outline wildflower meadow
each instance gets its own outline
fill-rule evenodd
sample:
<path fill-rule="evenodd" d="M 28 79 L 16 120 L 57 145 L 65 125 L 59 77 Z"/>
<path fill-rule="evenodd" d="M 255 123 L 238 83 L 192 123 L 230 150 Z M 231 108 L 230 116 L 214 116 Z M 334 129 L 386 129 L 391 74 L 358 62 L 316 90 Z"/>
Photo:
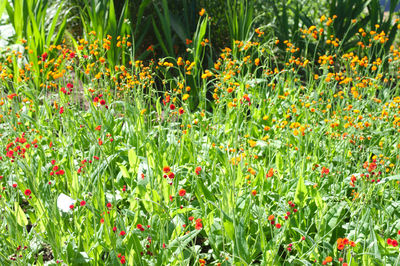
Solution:
<path fill-rule="evenodd" d="M 398 1 L 386 1 L 387 9 L 378 1 L 286 1 L 228 0 L 206 1 L 128 0 L 124 1 L 88 0 L 81 1 L 1 0 L 0 5 L 0 26 L 11 31 L 0 30 L 0 180 L 0 265 L 7 265 L 386 265 L 399 265 L 400 217 L 400 65 Z"/>

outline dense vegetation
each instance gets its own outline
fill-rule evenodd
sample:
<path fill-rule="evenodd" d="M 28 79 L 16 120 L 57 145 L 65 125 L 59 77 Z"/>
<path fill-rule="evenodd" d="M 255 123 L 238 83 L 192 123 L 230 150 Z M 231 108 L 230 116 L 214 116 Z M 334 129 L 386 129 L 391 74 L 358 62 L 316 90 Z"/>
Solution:
<path fill-rule="evenodd" d="M 13 31 L 0 51 L 0 237 L 0 264 L 5 265 L 287 265 L 398 265 L 400 261 L 398 242 L 400 238 L 399 186 L 400 126 L 400 54 L 397 31 L 400 27 L 395 12 L 397 1 L 392 1 L 386 14 L 378 1 L 324 1 L 318 5 L 310 1 L 165 1 L 78 1 L 12 0 L 0 2 L 2 21 Z"/>

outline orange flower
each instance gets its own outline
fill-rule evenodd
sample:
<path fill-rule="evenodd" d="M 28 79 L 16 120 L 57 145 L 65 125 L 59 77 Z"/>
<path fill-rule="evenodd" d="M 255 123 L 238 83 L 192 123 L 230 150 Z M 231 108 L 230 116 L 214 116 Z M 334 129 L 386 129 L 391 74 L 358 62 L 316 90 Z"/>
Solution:
<path fill-rule="evenodd" d="M 205 10 L 203 7 L 199 13 L 200 16 L 203 16 L 205 14 Z"/>
<path fill-rule="evenodd" d="M 169 166 L 164 166 L 163 169 L 164 174 L 165 173 L 169 173 L 171 170 Z"/>
<path fill-rule="evenodd" d="M 179 196 L 183 197 L 184 196 L 186 195 L 186 190 L 184 189 L 180 189 L 179 192 Z"/>
<path fill-rule="evenodd" d="M 272 177 L 274 173 L 274 169 L 272 168 L 271 167 L 266 175 L 267 179 L 269 177 Z"/>

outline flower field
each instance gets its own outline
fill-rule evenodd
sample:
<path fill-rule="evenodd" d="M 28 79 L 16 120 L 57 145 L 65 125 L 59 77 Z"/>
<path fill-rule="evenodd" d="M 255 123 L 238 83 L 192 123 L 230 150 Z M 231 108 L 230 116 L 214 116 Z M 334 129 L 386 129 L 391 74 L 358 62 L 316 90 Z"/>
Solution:
<path fill-rule="evenodd" d="M 18 39 L 15 46 L 0 50 L 0 265 L 337 265 L 400 265 L 400 182 L 399 167 L 400 145 L 400 51 L 395 40 L 387 46 L 390 36 L 377 24 L 373 30 L 360 29 L 353 20 L 355 48 L 350 51 L 344 49 L 344 41 L 331 33 L 337 16 L 319 18 L 317 26 L 301 27 L 300 33 L 305 49 L 301 49 L 293 42 L 269 36 L 261 27 L 252 30 L 249 39 L 232 41 L 232 45 L 219 50 L 215 57 L 206 57 L 213 50 L 209 30 L 211 22 L 206 10 L 197 10 L 198 18 L 193 36 L 186 40 L 185 52 L 178 55 L 139 60 L 135 55 L 135 43 L 130 33 L 114 36 L 93 31 L 73 41 L 41 42 L 44 50 L 38 50 L 37 39 Z M 324 44 L 324 54 L 314 48 Z M 144 53 L 155 53 L 150 45 Z"/>

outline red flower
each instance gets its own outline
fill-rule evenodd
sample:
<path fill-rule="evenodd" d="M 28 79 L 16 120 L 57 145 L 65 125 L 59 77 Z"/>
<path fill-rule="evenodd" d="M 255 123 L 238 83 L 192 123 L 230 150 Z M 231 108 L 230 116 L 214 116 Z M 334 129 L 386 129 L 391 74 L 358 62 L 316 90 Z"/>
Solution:
<path fill-rule="evenodd" d="M 125 231 L 121 231 L 120 234 L 122 236 L 123 236 L 127 233 Z"/>
<path fill-rule="evenodd" d="M 188 221 L 193 221 L 194 217 L 192 216 L 191 215 L 188 219 L 190 220 Z"/>
<path fill-rule="evenodd" d="M 278 223 L 275 225 L 277 229 L 280 229 L 281 228 L 281 224 Z"/>
<path fill-rule="evenodd" d="M 180 189 L 179 192 L 179 196 L 183 197 L 184 196 L 186 195 L 186 190 L 184 189 Z"/>
<path fill-rule="evenodd" d="M 86 205 L 86 201 L 82 200 L 80 203 L 80 207 L 81 205 L 82 207 Z"/>
<path fill-rule="evenodd" d="M 42 57 L 42 61 L 45 61 L 48 55 L 47 52 L 45 52 L 40 56 Z"/>
<path fill-rule="evenodd" d="M 26 196 L 30 196 L 31 194 L 31 190 L 30 189 L 26 189 L 24 193 Z"/>
<path fill-rule="evenodd" d="M 12 186 L 14 187 L 12 188 L 16 188 L 17 186 L 18 185 L 14 183 Z"/>
<path fill-rule="evenodd" d="M 199 175 L 202 169 L 199 165 L 198 167 L 195 168 L 195 171 L 196 175 Z"/>
<path fill-rule="evenodd" d="M 201 220 L 200 218 L 200 221 L 197 222 L 197 219 L 196 222 L 195 229 L 197 230 L 201 230 L 203 225 L 202 226 Z"/>
<path fill-rule="evenodd" d="M 103 98 L 100 102 L 101 105 L 105 105 L 106 103 L 106 102 Z"/>
<path fill-rule="evenodd" d="M 163 169 L 164 174 L 165 173 L 169 173 L 171 170 L 169 166 L 164 166 Z"/>
<path fill-rule="evenodd" d="M 171 104 L 170 107 L 171 110 L 174 110 L 176 108 L 174 104 Z"/>
<path fill-rule="evenodd" d="M 170 172 L 168 175 L 169 178 L 172 179 L 176 176 L 175 175 L 173 172 Z"/>
<path fill-rule="evenodd" d="M 124 256 L 123 256 L 120 261 L 122 263 L 120 264 L 125 264 L 126 262 L 126 260 Z"/>
<path fill-rule="evenodd" d="M 106 204 L 107 208 L 111 208 L 112 206 L 112 204 L 110 203 L 108 203 Z"/>
<path fill-rule="evenodd" d="M 74 205 L 72 204 L 68 207 L 72 210 L 74 209 Z"/>
<path fill-rule="evenodd" d="M 67 83 L 67 88 L 72 89 L 73 88 L 73 84 L 69 83 Z"/>

